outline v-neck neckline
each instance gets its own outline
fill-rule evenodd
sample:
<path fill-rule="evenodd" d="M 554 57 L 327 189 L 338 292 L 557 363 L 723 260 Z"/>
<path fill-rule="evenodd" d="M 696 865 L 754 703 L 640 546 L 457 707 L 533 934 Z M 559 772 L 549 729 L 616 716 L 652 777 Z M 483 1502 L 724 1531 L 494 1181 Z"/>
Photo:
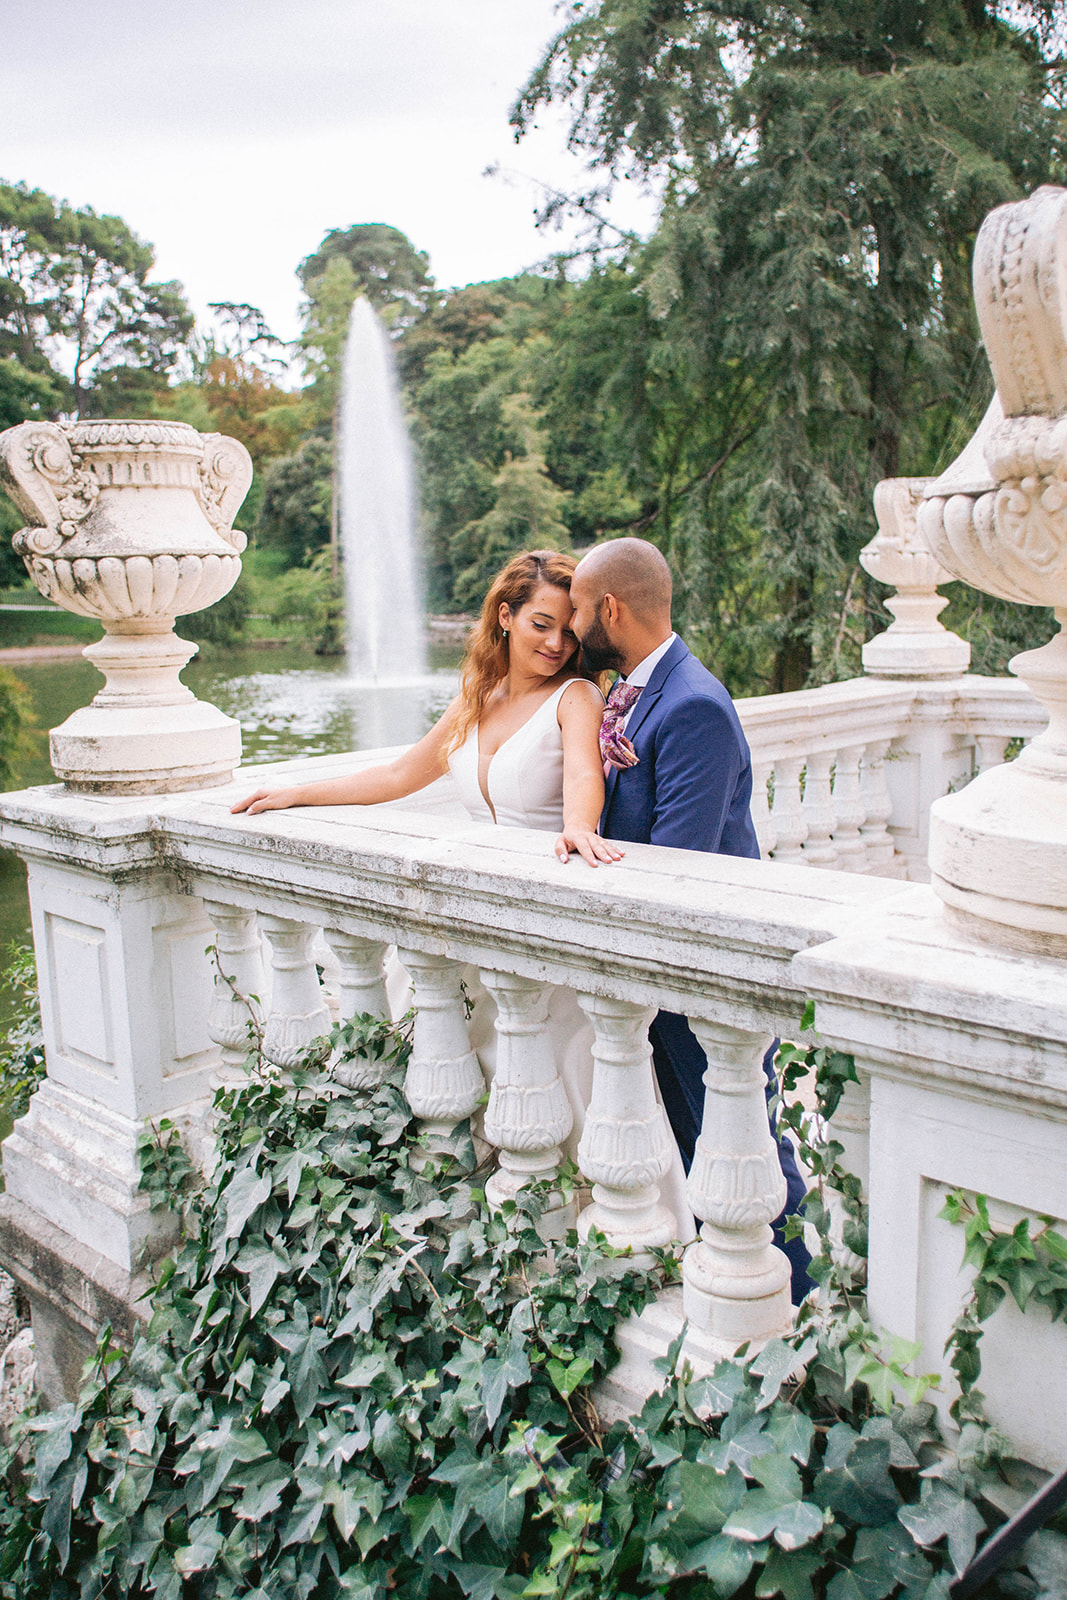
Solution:
<path fill-rule="evenodd" d="M 489 782 L 492 765 L 504 748 L 529 726 L 547 705 L 576 679 L 568 679 L 549 694 L 521 724 L 497 748 L 488 759 L 485 770 L 485 788 L 481 779 L 480 723 L 476 727 L 476 774 L 479 791 L 492 816 L 493 822 L 496 823 L 496 811 L 489 791 Z"/>

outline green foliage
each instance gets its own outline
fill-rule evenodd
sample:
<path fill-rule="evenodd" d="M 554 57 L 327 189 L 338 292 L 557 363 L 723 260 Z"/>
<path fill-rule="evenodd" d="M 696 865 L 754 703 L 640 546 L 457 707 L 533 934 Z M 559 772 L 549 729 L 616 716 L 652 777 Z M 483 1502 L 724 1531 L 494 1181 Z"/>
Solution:
<path fill-rule="evenodd" d="M 32 1094 L 45 1076 L 45 1056 L 35 962 L 32 950 L 13 941 L 7 947 L 7 964 L 0 977 L 6 991 L 8 1019 L 6 1036 L 0 1046 L 0 1123 L 6 1130 L 16 1118 L 25 1114 Z"/>
<path fill-rule="evenodd" d="M 14 789 L 18 780 L 20 762 L 33 752 L 33 744 L 31 729 L 34 721 L 29 691 L 20 679 L 8 668 L 0 667 L 0 791 Z"/>
<path fill-rule="evenodd" d="M 1052 1217 L 1022 1217 L 1011 1227 L 990 1219 L 987 1196 L 952 1190 L 939 1216 L 964 1228 L 965 1244 L 962 1264 L 974 1270 L 969 1296 L 946 1341 L 945 1350 L 961 1391 L 950 1410 L 961 1427 L 984 1428 L 983 1396 L 977 1387 L 981 1372 L 981 1326 L 1010 1295 L 1022 1313 L 1032 1305 L 1041 1307 L 1055 1320 L 1067 1320 L 1067 1238 L 1054 1230 Z"/>
<path fill-rule="evenodd" d="M 517 103 L 513 120 L 521 133 L 549 100 L 569 103 L 572 140 L 612 182 L 629 175 L 654 184 L 662 205 L 654 238 L 621 253 L 622 281 L 603 271 L 595 291 L 638 302 L 624 322 L 632 343 L 616 345 L 617 363 L 635 371 L 625 390 L 597 368 L 597 341 L 562 369 L 578 418 L 609 412 L 630 486 L 644 503 L 640 522 L 668 553 L 680 582 L 683 623 L 701 630 L 703 650 L 745 688 L 792 689 L 852 672 L 878 607 L 856 557 L 873 530 L 868 499 L 877 479 L 946 465 L 960 418 L 990 386 L 972 309 L 968 273 L 975 232 L 989 208 L 1063 175 L 1063 78 L 1047 5 L 996 7 L 967 0 L 796 3 L 692 4 L 687 0 L 578 0 Z"/>
<path fill-rule="evenodd" d="M 643 1304 L 663 1274 L 639 1272 L 596 1239 L 545 1248 L 534 1228 L 548 1197 L 536 1189 L 496 1212 L 486 1208 L 467 1128 L 419 1161 L 416 1128 L 399 1086 L 408 1043 L 387 1024 L 364 1016 L 335 1031 L 329 1045 L 342 1060 L 386 1066 L 380 1088 L 351 1095 L 318 1071 L 297 1072 L 289 1084 L 263 1068 L 216 1099 L 217 1166 L 206 1189 L 189 1197 L 189 1164 L 172 1127 L 161 1125 L 142 1145 L 143 1184 L 154 1205 L 187 1212 L 187 1242 L 160 1270 L 149 1331 L 127 1358 L 103 1338 L 78 1402 L 29 1424 L 35 1463 L 24 1485 L 8 1461 L 8 1497 L 0 1506 L 0 1596 L 34 1600 L 115 1594 L 171 1600 L 331 1600 L 335 1597 L 500 1600 L 549 1595 L 584 1600 L 783 1595 L 788 1600 L 946 1600 L 950 1575 L 965 1568 L 984 1529 L 978 1468 L 963 1469 L 940 1440 L 907 1347 L 882 1351 L 865 1319 L 857 1281 L 832 1234 L 827 1191 L 840 1180 L 839 1150 L 820 1128 L 855 1074 L 850 1058 L 817 1045 L 784 1049 L 782 1119 L 802 1138 L 815 1177 L 822 1294 L 803 1307 L 794 1334 L 695 1379 L 675 1347 L 662 1362 L 663 1386 L 633 1419 L 602 1428 L 588 1386 L 610 1365 L 615 1321 Z M 1028 1550 L 1018 1593 L 1061 1557 L 1053 1534 Z M 819 1117 L 798 1111 L 788 1098 L 806 1074 L 814 1074 Z"/>
<path fill-rule="evenodd" d="M 333 462 L 332 448 L 328 439 L 312 433 L 293 454 L 273 461 L 265 470 L 263 499 L 255 530 L 257 542 L 269 548 L 282 550 L 290 566 L 302 566 L 330 537 Z"/>
<path fill-rule="evenodd" d="M 27 404 L 23 414 L 54 414 L 59 408 L 90 415 L 127 415 L 140 412 L 153 392 L 164 385 L 192 331 L 193 321 L 178 284 L 152 281 L 153 251 L 134 236 L 121 218 L 98 214 L 90 207 L 75 209 L 23 184 L 0 184 L 0 358 L 16 364 L 6 370 L 12 401 Z"/>

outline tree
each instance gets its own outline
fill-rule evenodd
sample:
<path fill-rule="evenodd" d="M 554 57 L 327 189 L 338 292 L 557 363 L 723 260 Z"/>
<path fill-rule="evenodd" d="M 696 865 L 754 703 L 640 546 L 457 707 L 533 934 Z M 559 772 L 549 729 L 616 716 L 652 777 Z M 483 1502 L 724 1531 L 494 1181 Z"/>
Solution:
<path fill-rule="evenodd" d="M 987 380 L 966 282 L 973 237 L 987 209 L 1063 172 L 1062 82 L 1049 42 L 1055 0 L 1013 8 L 1011 24 L 982 0 L 816 0 L 784 6 L 758 0 L 578 0 L 515 107 L 520 132 L 547 100 L 571 102 L 571 140 L 614 180 L 626 174 L 658 184 L 662 208 L 655 237 L 625 263 L 658 329 L 646 340 L 642 404 L 630 408 L 637 457 L 659 457 L 656 501 L 641 521 L 669 552 L 694 615 L 714 616 L 725 561 L 729 587 L 756 596 L 773 576 L 766 686 L 786 690 L 851 667 L 841 648 L 857 593 L 855 556 L 870 534 L 869 494 L 878 478 L 935 467 L 956 414 Z M 649 396 L 659 396 L 652 442 L 647 433 Z"/>
<path fill-rule="evenodd" d="M 0 356 L 7 360 L 6 389 L 9 409 L 25 399 L 31 411 L 123 415 L 145 404 L 153 391 L 164 386 L 192 331 L 193 319 L 178 284 L 151 281 L 154 256 L 119 217 L 98 215 L 92 208 L 75 209 L 25 185 L 0 184 Z"/>
<path fill-rule="evenodd" d="M 313 434 L 292 455 L 278 459 L 269 465 L 264 474 L 263 501 L 256 528 L 257 538 L 268 546 L 284 550 L 289 566 L 301 566 L 329 539 L 332 466 L 332 450 L 328 440 Z"/>

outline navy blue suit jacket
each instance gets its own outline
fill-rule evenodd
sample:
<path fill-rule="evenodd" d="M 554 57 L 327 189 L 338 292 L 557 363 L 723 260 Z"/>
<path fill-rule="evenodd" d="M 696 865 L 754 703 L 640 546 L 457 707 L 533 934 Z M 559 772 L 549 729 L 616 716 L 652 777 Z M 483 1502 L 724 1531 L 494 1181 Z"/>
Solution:
<path fill-rule="evenodd" d="M 612 770 L 607 778 L 600 833 L 606 838 L 759 859 L 760 852 L 750 814 L 752 779 L 749 749 L 735 709 L 726 688 L 693 656 L 681 639 L 675 637 L 637 701 L 625 731 L 640 758 L 637 766 L 624 771 Z"/>

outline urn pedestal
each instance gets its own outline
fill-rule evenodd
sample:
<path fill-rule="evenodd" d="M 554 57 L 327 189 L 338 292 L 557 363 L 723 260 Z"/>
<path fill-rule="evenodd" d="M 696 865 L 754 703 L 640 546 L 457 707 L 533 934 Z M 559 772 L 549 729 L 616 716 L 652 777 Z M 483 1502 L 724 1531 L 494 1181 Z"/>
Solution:
<path fill-rule="evenodd" d="M 985 219 L 975 251 L 974 284 L 980 323 L 998 391 L 973 441 L 941 477 L 929 485 L 919 516 L 919 528 L 941 566 L 983 591 L 1025 604 L 1052 606 L 1061 629 L 1048 645 L 1016 656 L 1009 665 L 1050 712 L 1050 726 L 1013 761 L 983 773 L 963 790 L 939 800 L 931 810 L 930 857 L 931 883 L 956 920 L 973 934 L 1037 954 L 1067 955 L 1067 636 L 1067 357 L 1067 189 L 1043 187 L 1025 201 L 999 207 Z"/>
<path fill-rule="evenodd" d="M 252 479 L 251 459 L 242 445 L 221 435 L 202 435 L 178 422 L 27 422 L 0 435 L 0 481 L 30 523 L 13 539 L 39 592 L 64 609 L 102 621 L 106 636 L 83 652 L 107 679 L 91 704 L 74 712 L 49 738 L 53 769 L 71 788 L 87 792 L 133 794 L 172 792 L 228 782 L 241 756 L 239 723 L 195 697 L 178 676 L 198 648 L 175 635 L 174 618 L 208 607 L 227 593 L 239 577 L 245 536 L 231 526 Z"/>

